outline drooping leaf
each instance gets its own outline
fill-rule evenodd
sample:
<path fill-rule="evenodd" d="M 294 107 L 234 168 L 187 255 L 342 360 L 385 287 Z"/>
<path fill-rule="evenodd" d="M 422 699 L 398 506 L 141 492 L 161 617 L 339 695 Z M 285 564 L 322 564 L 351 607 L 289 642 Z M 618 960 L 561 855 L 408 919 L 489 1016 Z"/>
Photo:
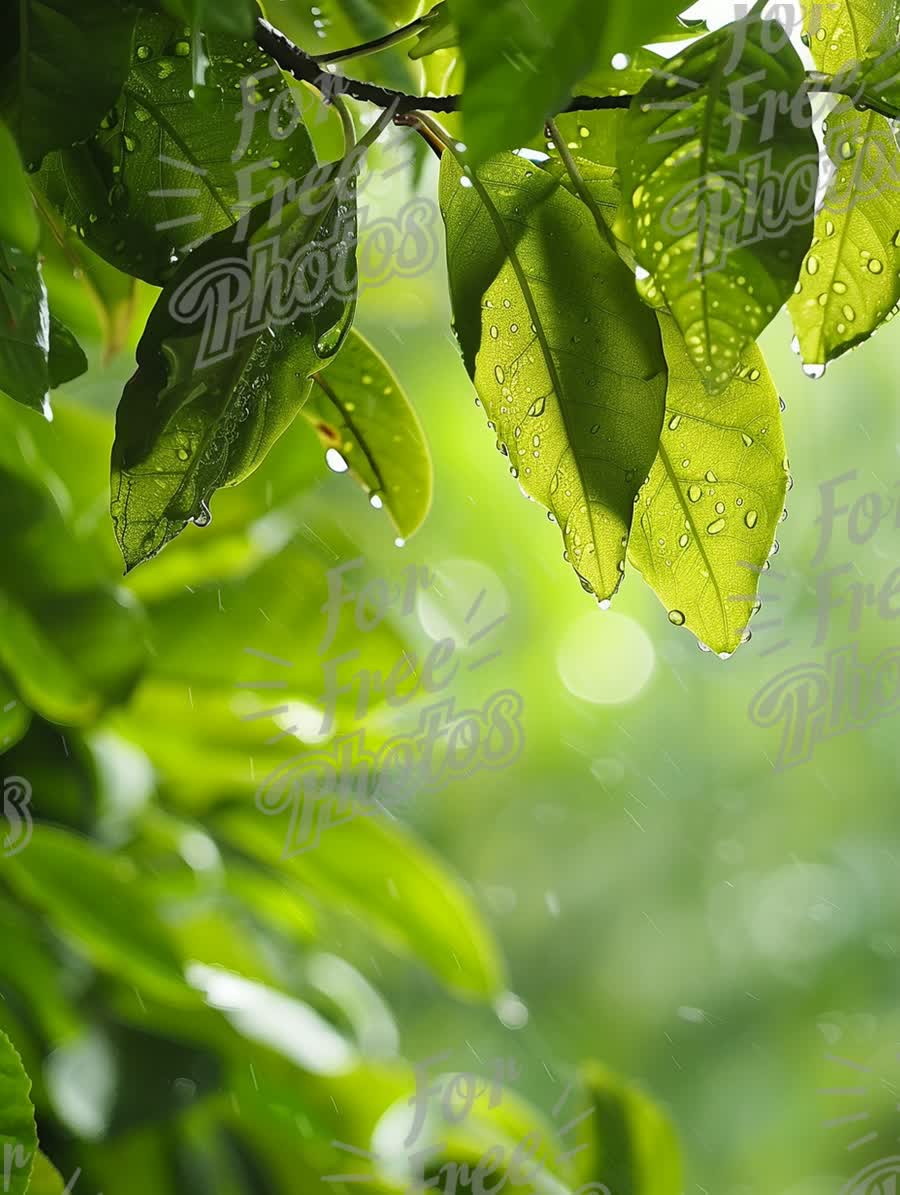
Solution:
<path fill-rule="evenodd" d="M 56 388 L 86 372 L 88 364 L 85 354 L 72 332 L 51 313 L 50 320 L 48 366 L 50 388 Z"/>
<path fill-rule="evenodd" d="M 584 1190 L 607 1190 L 618 1195 L 681 1195 L 684 1188 L 681 1153 L 675 1129 L 667 1114 L 639 1086 L 624 1081 L 601 1064 L 592 1062 L 580 1068 L 581 1083 L 587 1095 L 589 1114 L 578 1126 L 578 1138 L 589 1146 L 578 1158 L 580 1176 L 590 1184 Z"/>
<path fill-rule="evenodd" d="M 337 452 L 377 506 L 386 508 L 401 537 L 407 538 L 422 524 L 431 501 L 431 462 L 422 429 L 414 410 L 389 366 L 364 337 L 352 329 L 343 347 L 327 368 L 313 374 L 314 385 L 302 411 L 326 449 Z"/>
<path fill-rule="evenodd" d="M 723 394 L 710 398 L 690 366 L 690 355 L 672 318 L 659 313 L 669 371 L 665 421 L 656 461 L 638 499 L 628 558 L 660 598 L 674 626 L 686 625 L 701 642 L 720 654 L 732 653 L 741 642 L 755 605 L 758 581 L 768 557 L 782 513 L 788 478 L 778 396 L 761 354 L 755 346 L 744 353 L 743 366 Z"/>
<path fill-rule="evenodd" d="M 781 26 L 753 14 L 694 43 L 645 84 L 629 110 L 620 141 L 619 157 L 630 242 L 640 265 L 648 271 L 685 337 L 690 356 L 711 394 L 725 389 L 744 352 L 789 298 L 812 234 L 818 158 L 802 64 Z"/>
<path fill-rule="evenodd" d="M 496 157 L 469 180 L 448 152 L 442 160 L 440 196 L 447 234 L 451 299 L 464 360 L 497 439 L 523 489 L 550 511 L 562 529 L 567 554 L 584 587 L 602 600 L 608 600 L 620 585 L 635 496 L 655 457 L 662 422 L 666 375 L 659 330 L 653 317 L 636 295 L 631 274 L 602 237 L 588 208 L 551 176 L 513 155 Z"/>
<path fill-rule="evenodd" d="M 340 348 L 355 306 L 355 176 L 338 169 L 330 180 L 288 200 L 274 218 L 268 205 L 261 205 L 246 223 L 246 238 L 236 244 L 233 231 L 224 230 L 194 252 L 163 291 L 149 319 L 137 351 L 138 370 L 127 385 L 118 409 L 112 457 L 112 515 L 127 570 L 156 553 L 191 521 L 204 525 L 210 518 L 208 504 L 216 488 L 237 484 L 257 467 L 302 406 L 309 392 L 311 375 Z M 235 296 L 229 287 L 236 274 L 240 277 Z M 230 298 L 222 302 L 222 285 Z"/>
<path fill-rule="evenodd" d="M 834 166 L 816 221 L 814 238 L 789 305 L 801 357 L 810 376 L 818 377 L 829 362 L 869 337 L 892 313 L 900 297 L 900 216 L 894 199 L 900 163 L 900 154 L 891 122 L 874 111 L 859 111 L 843 101 L 825 123 L 825 144 Z M 837 0 L 832 6 L 813 5 L 808 17 L 807 36 L 816 65 L 826 71 L 839 71 L 849 63 L 855 92 L 872 85 L 881 97 L 883 91 L 874 81 L 883 69 L 896 75 L 898 63 L 891 64 L 896 22 L 892 0 L 871 0 L 850 10 L 845 0 Z M 854 64 L 872 51 L 871 79 L 867 85 L 865 67 L 860 78 Z"/>
<path fill-rule="evenodd" d="M 37 1148 L 37 1134 L 33 1109 L 30 1098 L 31 1082 L 24 1069 L 20 1056 L 7 1036 L 0 1031 L 0 1153 L 4 1166 L 4 1191 L 12 1195 L 27 1195 Z"/>
<path fill-rule="evenodd" d="M 502 984 L 502 965 L 495 943 L 466 892 L 421 843 L 404 830 L 377 817 L 360 817 L 325 830 L 314 849 L 287 859 L 285 855 L 286 820 L 253 810 L 238 809 L 221 813 L 215 820 L 215 833 L 238 851 L 285 875 L 333 907 L 356 913 L 390 944 L 426 964 L 451 989 L 487 999 L 497 994 Z"/>
<path fill-rule="evenodd" d="M 156 918 L 143 890 L 135 883 L 134 866 L 126 859 L 108 854 L 87 839 L 44 825 L 37 825 L 27 851 L 4 860 L 3 875 L 23 901 L 41 910 L 51 923 L 85 953 L 98 968 L 164 1002 L 189 1007 L 199 1003 L 196 996 L 184 981 L 181 964 L 165 931 Z"/>
<path fill-rule="evenodd" d="M 99 131 L 84 145 L 49 156 L 36 181 L 68 227 L 76 227 L 88 246 L 117 268 L 161 286 L 192 246 L 230 225 L 238 217 L 292 180 L 304 177 L 314 163 L 312 148 L 280 69 L 252 45 L 220 33 L 205 38 L 208 62 L 202 104 L 194 95 L 190 39 L 179 22 L 142 10 L 136 27 L 134 59 L 123 89 Z"/>
<path fill-rule="evenodd" d="M 49 400 L 50 377 L 48 360 L 50 345 L 50 316 L 46 290 L 36 258 L 11 246 L 0 243 L 0 390 L 16 401 L 51 419 Z"/>
<path fill-rule="evenodd" d="M 527 144 L 539 132 L 546 117 L 566 106 L 576 82 L 586 76 L 595 63 L 606 67 L 616 53 L 630 53 L 645 43 L 654 41 L 653 33 L 666 28 L 683 5 L 682 0 L 635 0 L 628 4 L 599 3 L 594 0 L 534 0 L 526 5 L 517 0 L 500 0 L 487 6 L 480 0 L 451 0 L 450 10 L 458 31 L 467 76 L 463 103 L 464 137 L 475 165 L 497 151 Z"/>
<path fill-rule="evenodd" d="M 38 247 L 39 229 L 37 218 L 20 155 L 14 139 L 6 123 L 0 119 L 0 175 L 4 180 L 4 199 L 0 209 L 0 242 L 5 242 L 25 254 L 33 254 Z"/>
<path fill-rule="evenodd" d="M 136 12 L 130 5 L 106 0 L 18 0 L 18 48 L 2 94 L 2 109 L 17 139 L 28 167 L 37 167 L 46 153 L 75 144 L 90 137 L 115 101 L 128 72 Z"/>

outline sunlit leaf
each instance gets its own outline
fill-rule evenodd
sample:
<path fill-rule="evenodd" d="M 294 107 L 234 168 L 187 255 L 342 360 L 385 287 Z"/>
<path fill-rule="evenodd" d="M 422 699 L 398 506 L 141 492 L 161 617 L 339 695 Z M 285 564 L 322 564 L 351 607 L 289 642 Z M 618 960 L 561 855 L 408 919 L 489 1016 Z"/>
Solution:
<path fill-rule="evenodd" d="M 136 885 L 133 865 L 104 851 L 87 839 L 41 824 L 35 830 L 26 852 L 3 860 L 3 875 L 23 900 L 41 910 L 56 930 L 62 933 L 98 967 L 116 979 L 147 990 L 150 995 L 173 1005 L 194 1005 L 198 999 L 184 981 L 180 962 L 169 938 L 155 917 L 143 891 Z"/>
<path fill-rule="evenodd" d="M 310 422 L 326 451 L 334 451 L 366 491 L 373 505 L 385 508 L 403 539 L 409 537 L 425 519 L 431 500 L 431 462 L 422 429 L 414 410 L 389 366 L 363 336 L 352 330 L 334 361 L 313 375 L 314 384 L 302 414 Z"/>
<path fill-rule="evenodd" d="M 128 5 L 97 0 L 19 0 L 19 39 L 17 53 L 3 97 L 3 109 L 29 167 L 36 167 L 47 152 L 69 146 L 90 136 L 116 99 L 128 71 L 136 11 Z"/>
<path fill-rule="evenodd" d="M 731 653 L 739 645 L 750 620 L 760 575 L 767 561 L 784 505 L 788 476 L 778 396 L 760 352 L 754 347 L 745 352 L 741 370 L 722 395 L 709 398 L 696 374 L 689 369 L 689 353 L 672 319 L 659 313 L 669 371 L 665 424 L 649 480 L 639 494 L 628 558 L 661 599 L 674 626 L 685 626 L 716 653 Z"/>
<path fill-rule="evenodd" d="M 84 145 L 55 154 L 46 160 L 37 181 L 68 227 L 76 227 L 86 243 L 110 264 L 160 286 L 193 244 L 225 228 L 289 180 L 303 177 L 313 164 L 312 148 L 279 68 L 251 45 L 219 33 L 206 37 L 207 68 L 203 102 L 193 95 L 191 44 L 181 23 L 141 10 L 135 34 L 135 49 L 130 74 L 103 127 Z"/>
<path fill-rule="evenodd" d="M 868 338 L 892 314 L 900 296 L 900 219 L 895 200 L 900 154 L 891 122 L 874 111 L 857 111 L 846 100 L 827 118 L 824 141 L 834 166 L 815 224 L 815 235 L 789 306 L 806 372 L 817 378 L 831 360 Z M 875 90 L 881 99 L 885 93 L 875 80 L 896 77 L 899 63 L 888 50 L 893 49 L 896 20 L 892 0 L 866 0 L 850 9 L 845 1 L 811 7 L 806 30 L 813 57 L 819 69 L 837 71 L 851 63 L 853 91 Z M 855 63 L 871 50 L 872 63 L 857 76 Z"/>
<path fill-rule="evenodd" d="M 770 322 L 791 293 L 812 234 L 818 158 L 802 64 L 781 26 L 753 14 L 690 45 L 646 83 L 630 108 L 618 149 L 630 242 L 640 265 L 648 271 L 685 337 L 690 357 L 711 394 L 724 390 L 746 348 Z M 784 99 L 774 106 L 769 100 L 776 94 Z"/>
<path fill-rule="evenodd" d="M 33 1110 L 29 1096 L 31 1083 L 24 1070 L 20 1056 L 7 1036 L 0 1031 L 0 1153 L 4 1166 L 4 1191 L 12 1195 L 25 1195 L 29 1187 L 37 1144 L 37 1135 Z"/>
<path fill-rule="evenodd" d="M 513 155 L 494 158 L 468 183 L 449 152 L 442 160 L 441 206 L 447 228 L 449 277 L 456 329 L 467 367 L 501 449 L 523 489 L 551 512 L 561 528 L 569 560 L 585 588 L 602 600 L 610 599 L 620 583 L 635 497 L 655 457 L 663 413 L 666 367 L 655 317 L 639 302 L 630 273 L 602 237 L 588 208 L 549 175 Z"/>
<path fill-rule="evenodd" d="M 38 1151 L 35 1155 L 30 1184 L 28 1188 L 28 1195 L 67 1195 L 66 1184 L 58 1171 L 42 1152 Z"/>
<path fill-rule="evenodd" d="M 267 204 L 256 210 L 247 225 L 247 237 L 237 243 L 231 230 L 224 230 L 194 252 L 163 291 L 149 319 L 137 351 L 138 370 L 126 386 L 118 411 L 112 458 L 112 515 L 127 570 L 154 555 L 191 521 L 202 525 L 210 520 L 209 503 L 215 490 L 249 477 L 300 410 L 312 384 L 309 378 L 340 348 L 355 306 L 355 198 L 353 177 L 338 176 L 314 189 L 315 202 L 289 202 L 273 226 Z M 225 309 L 216 301 L 217 285 L 239 270 L 247 283 L 240 302 Z"/>

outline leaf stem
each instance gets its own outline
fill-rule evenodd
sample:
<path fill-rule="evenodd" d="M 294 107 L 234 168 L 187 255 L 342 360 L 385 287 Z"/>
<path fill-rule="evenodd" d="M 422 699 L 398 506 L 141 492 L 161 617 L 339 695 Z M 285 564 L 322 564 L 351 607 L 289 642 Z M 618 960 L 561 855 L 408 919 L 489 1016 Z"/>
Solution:
<path fill-rule="evenodd" d="M 314 62 L 325 64 L 332 64 L 352 58 L 373 54 L 414 37 L 425 26 L 423 20 L 419 17 L 402 27 L 380 37 L 339 51 L 333 51 L 311 56 Z"/>

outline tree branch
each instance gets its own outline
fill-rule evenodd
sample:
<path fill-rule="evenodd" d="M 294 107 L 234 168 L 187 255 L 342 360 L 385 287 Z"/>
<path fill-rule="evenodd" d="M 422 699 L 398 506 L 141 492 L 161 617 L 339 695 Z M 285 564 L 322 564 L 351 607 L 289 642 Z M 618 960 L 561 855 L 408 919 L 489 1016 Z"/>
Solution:
<path fill-rule="evenodd" d="M 255 40 L 260 49 L 268 55 L 284 70 L 300 81 L 307 82 L 321 91 L 326 99 L 334 95 L 344 95 L 385 108 L 393 107 L 398 115 L 417 110 L 444 113 L 459 111 L 461 99 L 459 95 L 437 97 L 411 95 L 323 70 L 318 62 L 265 20 L 260 18 L 255 29 Z M 616 96 L 575 96 L 563 112 L 629 108 L 633 95 Z"/>

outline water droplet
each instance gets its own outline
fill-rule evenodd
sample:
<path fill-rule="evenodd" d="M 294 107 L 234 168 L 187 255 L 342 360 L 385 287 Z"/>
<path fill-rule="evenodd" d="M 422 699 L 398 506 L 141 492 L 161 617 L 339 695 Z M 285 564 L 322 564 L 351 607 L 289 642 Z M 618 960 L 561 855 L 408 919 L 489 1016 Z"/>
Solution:
<path fill-rule="evenodd" d="M 744 520 L 747 527 L 751 529 L 755 527 L 758 521 L 758 514 L 756 510 L 747 510 Z"/>
<path fill-rule="evenodd" d="M 724 514 L 725 510 L 725 504 L 721 501 L 715 504 L 715 509 L 716 513 L 720 514 Z"/>
<path fill-rule="evenodd" d="M 713 535 L 719 534 L 726 527 L 726 520 L 723 518 L 719 518 L 708 525 L 707 530 L 708 534 Z"/>
<path fill-rule="evenodd" d="M 376 509 L 382 509 L 384 505 L 382 497 L 377 493 L 371 493 L 369 500 L 371 506 Z"/>
<path fill-rule="evenodd" d="M 542 396 L 533 403 L 529 409 L 528 414 L 531 417 L 539 417 L 544 414 L 546 403 L 546 396 Z"/>
<path fill-rule="evenodd" d="M 329 448 L 326 452 L 325 457 L 326 465 L 333 471 L 337 473 L 348 472 L 349 466 L 347 462 L 340 452 L 333 448 Z"/>
<path fill-rule="evenodd" d="M 700 486 L 694 484 L 689 487 L 688 492 L 688 497 L 691 502 L 696 502 L 702 497 L 702 491 Z"/>
<path fill-rule="evenodd" d="M 491 338 L 498 339 L 499 331 L 496 325 L 491 325 L 489 331 Z"/>
<path fill-rule="evenodd" d="M 680 415 L 674 415 L 669 421 L 668 426 L 670 430 L 676 430 L 680 424 L 682 416 Z"/>
<path fill-rule="evenodd" d="M 190 453 L 184 448 L 179 448 L 177 451 L 177 455 L 180 461 L 184 461 L 188 460 Z"/>
<path fill-rule="evenodd" d="M 806 376 L 814 380 L 821 379 L 824 375 L 827 367 L 823 364 L 804 364 L 803 371 Z"/>
<path fill-rule="evenodd" d="M 711 483 L 715 483 L 719 480 L 716 475 L 712 470 L 708 470 L 705 475 L 706 481 Z"/>
<path fill-rule="evenodd" d="M 814 255 L 810 255 L 807 260 L 806 265 L 806 270 L 810 275 L 814 275 L 818 272 L 819 266 L 818 258 Z"/>
<path fill-rule="evenodd" d="M 743 444 L 747 447 L 751 446 L 754 442 L 751 436 L 744 431 L 741 435 Z"/>
<path fill-rule="evenodd" d="M 208 526 L 212 520 L 212 515 L 206 502 L 201 499 L 200 506 L 200 511 L 194 516 L 192 520 L 197 527 L 203 528 Z"/>
<path fill-rule="evenodd" d="M 190 44 L 186 41 L 179 41 L 175 43 L 174 50 L 174 54 L 179 57 L 187 57 L 190 53 Z"/>
<path fill-rule="evenodd" d="M 884 268 L 882 262 L 876 258 L 872 258 L 868 263 L 868 268 L 870 272 L 877 275 L 882 273 Z"/>
<path fill-rule="evenodd" d="M 497 383 L 502 385 L 505 379 L 505 374 L 503 369 L 501 365 L 497 364 L 494 369 L 494 373 Z"/>
<path fill-rule="evenodd" d="M 145 61 L 151 57 L 151 50 L 149 46 L 145 45 L 139 45 L 136 49 L 136 56 L 140 61 Z"/>

